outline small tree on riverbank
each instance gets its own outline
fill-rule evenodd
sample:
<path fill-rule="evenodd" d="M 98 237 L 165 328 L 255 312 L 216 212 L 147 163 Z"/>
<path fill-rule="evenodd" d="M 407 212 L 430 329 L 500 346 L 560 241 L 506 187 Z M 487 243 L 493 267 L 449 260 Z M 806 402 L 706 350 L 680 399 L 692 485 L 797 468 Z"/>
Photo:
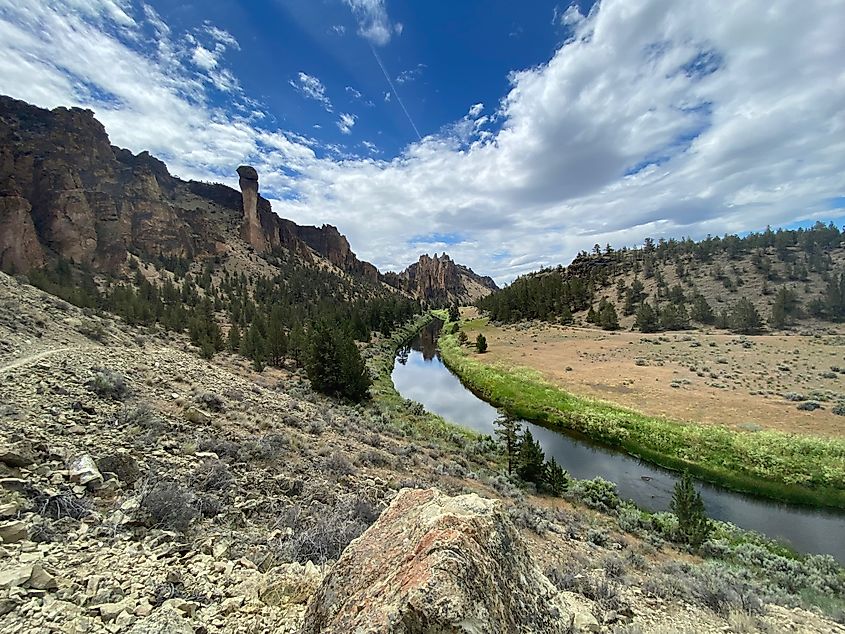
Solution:
<path fill-rule="evenodd" d="M 534 439 L 532 434 L 529 429 L 525 429 L 521 437 L 520 442 L 518 459 L 519 465 L 517 470 L 519 477 L 528 482 L 532 482 L 540 486 L 546 482 L 546 472 L 545 455 L 539 442 Z"/>
<path fill-rule="evenodd" d="M 450 306 L 448 315 L 449 317 L 449 321 L 456 322 L 460 321 L 460 314 L 459 309 L 457 305 Z"/>
<path fill-rule="evenodd" d="M 520 426 L 516 420 L 506 414 L 501 414 L 494 423 L 495 429 L 495 433 L 504 448 L 507 461 L 508 475 L 512 474 L 513 470 L 517 463 L 520 446 Z"/>
<path fill-rule="evenodd" d="M 466 344 L 468 340 L 468 336 L 467 335 L 464 331 L 459 331 L 457 337 L 458 335 L 458 340 L 461 345 L 465 345 Z"/>
<path fill-rule="evenodd" d="M 680 480 L 676 483 L 670 508 L 677 517 L 678 521 L 678 540 L 689 545 L 697 550 L 701 545 L 707 539 L 713 528 L 706 514 L 704 505 L 699 492 L 695 489 L 692 476 L 686 471 Z"/>
<path fill-rule="evenodd" d="M 487 351 L 488 347 L 487 341 L 483 334 L 479 333 L 476 340 L 476 348 L 479 353 L 484 353 Z"/>

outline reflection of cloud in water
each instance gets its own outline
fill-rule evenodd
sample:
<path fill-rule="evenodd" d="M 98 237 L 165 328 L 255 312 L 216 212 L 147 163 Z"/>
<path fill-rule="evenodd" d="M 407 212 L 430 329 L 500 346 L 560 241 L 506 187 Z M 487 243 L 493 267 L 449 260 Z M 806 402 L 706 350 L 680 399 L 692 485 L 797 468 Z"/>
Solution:
<path fill-rule="evenodd" d="M 706 484 L 699 484 L 709 516 L 786 540 L 800 550 L 833 554 L 845 563 L 845 514 L 792 507 L 734 493 Z M 576 478 L 591 478 L 599 476 L 616 483 L 621 496 L 651 510 L 664 510 L 668 508 L 676 479 L 675 474 L 643 462 L 624 453 L 598 446 L 588 441 L 525 423 L 542 446 L 547 458 L 553 457 Z M 426 409 L 456 423 L 482 433 L 493 434 L 493 422 L 498 415 L 497 410 L 471 393 L 443 364 L 435 353 L 434 344 L 435 328 L 430 329 L 422 340 L 418 339 L 400 353 L 392 374 L 394 385 L 403 397 L 422 403 Z"/>

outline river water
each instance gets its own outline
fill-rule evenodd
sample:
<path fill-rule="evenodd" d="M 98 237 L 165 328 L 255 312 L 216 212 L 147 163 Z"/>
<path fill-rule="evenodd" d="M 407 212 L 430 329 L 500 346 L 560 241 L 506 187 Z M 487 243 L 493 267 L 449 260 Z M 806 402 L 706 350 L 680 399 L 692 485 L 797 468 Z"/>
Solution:
<path fill-rule="evenodd" d="M 784 504 L 753 496 L 737 493 L 706 483 L 698 483 L 708 516 L 782 540 L 801 552 L 832 554 L 840 563 L 845 564 L 845 512 L 820 510 Z M 616 484 L 621 498 L 633 500 L 639 507 L 652 511 L 668 510 L 677 476 L 672 472 L 642 461 L 623 452 L 603 446 L 575 434 L 554 431 L 523 421 L 542 446 L 547 458 L 554 457 L 572 476 L 581 479 L 599 476 Z M 396 389 L 403 397 L 422 403 L 427 410 L 455 423 L 486 434 L 493 434 L 493 422 L 498 416 L 497 410 L 464 387 L 459 380 L 440 360 L 436 345 L 441 323 L 436 321 L 427 326 L 409 345 L 398 351 L 392 377 Z"/>

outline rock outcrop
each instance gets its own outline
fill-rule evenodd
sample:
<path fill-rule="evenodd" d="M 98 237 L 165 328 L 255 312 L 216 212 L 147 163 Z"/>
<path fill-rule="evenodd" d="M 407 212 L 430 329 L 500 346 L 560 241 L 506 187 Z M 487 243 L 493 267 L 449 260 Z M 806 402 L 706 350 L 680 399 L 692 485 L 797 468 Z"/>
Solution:
<path fill-rule="evenodd" d="M 450 497 L 436 490 L 403 489 L 371 528 L 346 549 L 309 604 L 302 634 L 390 633 L 395 634 L 421 634 L 503 632 L 540 634 L 566 631 L 570 621 L 555 589 L 533 561 L 521 536 L 498 504 L 474 494 Z"/>
<path fill-rule="evenodd" d="M 352 250 L 347 239 L 333 225 L 324 225 L 320 228 L 312 226 L 296 226 L 295 230 L 297 237 L 307 244 L 312 249 L 336 266 L 348 272 L 360 275 L 374 283 L 379 281 L 379 273 L 376 267 L 368 262 L 360 261 Z"/>
<path fill-rule="evenodd" d="M 384 280 L 387 284 L 397 287 L 418 299 L 433 305 L 442 306 L 455 303 L 468 304 L 499 289 L 492 278 L 478 275 L 468 267 L 455 263 L 445 252 L 441 257 L 436 254 L 432 257 L 426 254 L 420 257 L 419 261 L 398 274 L 389 273 L 384 276 Z"/>
<path fill-rule="evenodd" d="M 242 165 L 237 170 L 239 177 L 239 184 L 242 194 L 243 214 L 243 238 L 260 253 L 267 250 L 268 243 L 258 215 L 258 175 L 256 169 L 250 166 Z"/>
<path fill-rule="evenodd" d="M 321 258 L 349 273 L 378 283 L 378 272 L 372 264 L 358 260 L 345 237 L 334 227 L 302 227 L 274 214 L 269 202 L 258 193 L 258 174 L 252 166 L 238 167 L 241 193 L 225 185 L 183 181 L 171 175 L 165 164 L 145 151 L 137 154 L 111 145 L 106 131 L 92 111 L 75 108 L 43 109 L 0 95 L 0 269 L 7 272 L 27 272 L 58 256 L 76 264 L 111 273 L 126 263 L 128 252 L 154 263 L 162 258 L 199 258 L 217 255 L 235 240 L 243 240 L 260 253 L 282 246 L 308 265 Z"/>

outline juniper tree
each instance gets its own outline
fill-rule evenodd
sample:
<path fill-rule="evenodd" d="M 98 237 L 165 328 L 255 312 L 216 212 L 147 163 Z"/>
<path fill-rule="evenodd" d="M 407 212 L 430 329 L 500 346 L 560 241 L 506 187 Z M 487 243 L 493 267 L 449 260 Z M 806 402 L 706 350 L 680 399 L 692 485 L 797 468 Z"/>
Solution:
<path fill-rule="evenodd" d="M 485 353 L 488 348 L 488 344 L 486 339 L 483 334 L 479 333 L 476 339 L 476 349 L 478 353 Z"/>

